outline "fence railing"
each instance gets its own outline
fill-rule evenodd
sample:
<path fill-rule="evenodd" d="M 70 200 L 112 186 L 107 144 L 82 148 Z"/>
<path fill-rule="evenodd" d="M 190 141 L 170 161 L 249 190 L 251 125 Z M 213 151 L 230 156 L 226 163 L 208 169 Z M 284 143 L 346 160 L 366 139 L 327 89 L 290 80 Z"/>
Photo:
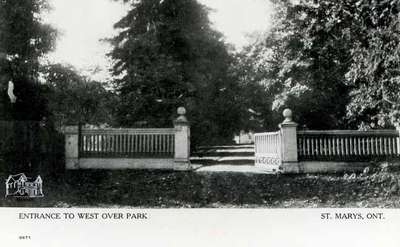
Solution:
<path fill-rule="evenodd" d="M 332 131 L 297 131 L 297 138 L 298 154 L 299 160 L 313 160 L 348 161 L 362 161 L 386 159 L 392 157 L 397 157 L 399 154 L 399 136 L 396 130 L 391 130 L 358 131 L 354 130 L 334 130 Z"/>
<path fill-rule="evenodd" d="M 276 132 L 255 134 L 255 151 L 256 155 L 255 164 L 264 167 L 271 167 L 268 165 L 273 165 L 280 164 L 278 168 L 280 172 L 287 173 L 313 173 L 347 171 L 360 171 L 373 162 L 396 160 L 400 160 L 400 140 L 399 133 L 400 129 L 394 130 L 387 129 L 383 130 L 370 130 L 366 131 L 354 130 L 297 130 L 297 124 L 292 119 L 292 111 L 286 108 L 283 113 L 284 121 L 279 125 L 280 131 Z"/>
<path fill-rule="evenodd" d="M 177 110 L 178 117 L 173 122 L 173 128 L 148 128 L 144 129 L 116 128 L 106 128 L 98 129 L 80 128 L 77 126 L 66 126 L 62 128 L 65 138 L 65 167 L 68 169 L 159 169 L 188 170 L 192 169 L 190 162 L 190 126 L 186 116 L 186 109 L 180 106 Z"/>
<path fill-rule="evenodd" d="M 94 157 L 99 158 L 106 157 L 117 158 L 124 158 L 161 157 L 165 158 L 170 157 L 174 157 L 175 147 L 175 129 L 171 128 L 158 129 L 83 129 L 80 134 L 79 147 L 79 156 L 83 158 L 90 158 Z"/>
<path fill-rule="evenodd" d="M 280 131 L 274 132 L 258 133 L 254 135 L 255 145 L 255 165 L 263 167 L 269 167 L 273 170 L 278 168 L 281 163 L 281 133 Z"/>

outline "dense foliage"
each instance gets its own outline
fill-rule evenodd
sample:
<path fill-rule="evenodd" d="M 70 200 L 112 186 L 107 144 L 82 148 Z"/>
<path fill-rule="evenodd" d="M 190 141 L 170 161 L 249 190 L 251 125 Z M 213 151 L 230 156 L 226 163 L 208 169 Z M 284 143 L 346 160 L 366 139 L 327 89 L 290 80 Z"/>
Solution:
<path fill-rule="evenodd" d="M 114 113 L 113 110 L 114 106 L 118 101 L 117 97 L 113 92 L 106 90 L 105 86 L 99 82 L 91 80 L 79 74 L 73 67 L 59 64 L 52 64 L 43 68 L 43 76 L 46 81 L 47 88 L 46 95 L 49 105 L 48 107 L 51 114 L 51 120 L 59 127 L 67 125 L 86 124 L 98 125 L 105 124 L 112 125 Z"/>
<path fill-rule="evenodd" d="M 50 26 L 42 23 L 40 13 L 49 7 L 45 0 L 31 0 L 21 1 L 5 0 L 0 2 L 0 82 L 2 113 L 2 118 L 22 120 L 40 120 L 48 114 L 46 107 L 46 100 L 41 93 L 41 87 L 38 80 L 40 65 L 40 58 L 54 47 L 54 39 L 57 32 Z M 9 80 L 13 82 L 15 86 L 14 90 L 17 100 L 14 105 L 10 105 L 8 97 L 6 93 Z"/>
<path fill-rule="evenodd" d="M 267 88 L 267 95 L 273 95 L 274 101 L 268 105 L 278 114 L 285 106 L 293 109 L 301 126 L 317 129 L 388 126 L 398 122 L 398 93 L 399 43 L 399 22 L 397 1 L 380 1 L 362 0 L 340 1 L 314 0 L 305 0 L 295 3 L 291 1 L 274 1 L 276 9 L 273 27 L 267 35 L 244 51 L 244 56 L 253 62 L 252 69 L 258 77 L 258 82 Z"/>
<path fill-rule="evenodd" d="M 350 119 L 371 127 L 386 127 L 392 125 L 399 126 L 400 122 L 400 100 L 399 96 L 400 88 L 400 2 L 395 0 L 383 1 L 370 1 L 364 0 L 355 2 L 356 6 L 353 11 L 347 14 L 352 15 L 352 26 L 348 28 L 351 32 L 352 38 L 351 54 L 353 61 L 346 75 L 347 82 L 354 88 L 351 92 L 351 101 L 348 107 L 348 115 Z"/>
<path fill-rule="evenodd" d="M 55 155 L 53 141 L 59 140 L 58 135 L 47 120 L 49 115 L 45 93 L 45 87 L 39 83 L 40 59 L 53 48 L 56 31 L 51 27 L 42 23 L 40 13 L 49 7 L 45 0 L 26 0 L 22 1 L 2 0 L 0 4 L 0 107 L 1 120 L 8 120 L 0 124 L 2 133 L 0 147 L 2 165 L 6 165 L 9 172 L 25 172 L 29 174 L 36 173 L 40 169 L 48 172 L 56 159 L 50 159 L 50 151 Z M 14 84 L 15 103 L 11 103 L 7 93 L 7 88 L 10 81 Z"/>
<path fill-rule="evenodd" d="M 120 30 L 120 34 L 111 40 L 114 47 L 110 55 L 115 63 L 112 71 L 115 77 L 120 78 L 115 80 L 115 85 L 120 96 L 120 103 L 117 116 L 120 124 L 126 126 L 143 126 L 164 127 L 172 125 L 173 115 L 178 106 L 185 106 L 192 125 L 192 143 L 198 143 L 202 142 L 209 143 L 232 139 L 233 132 L 239 128 L 240 111 L 241 107 L 238 93 L 240 89 L 236 79 L 231 76 L 230 69 L 233 59 L 220 34 L 211 28 L 207 9 L 195 0 L 148 0 L 144 1 L 131 1 L 131 9 L 125 17 L 115 24 L 115 28 Z"/>
<path fill-rule="evenodd" d="M 249 130 L 262 132 L 266 130 L 274 130 L 278 128 L 278 124 L 282 121 L 282 116 L 279 112 L 273 111 L 272 106 L 275 95 L 279 93 L 279 87 L 268 83 L 271 79 L 267 67 L 269 64 L 263 61 L 263 52 L 258 49 L 263 49 L 261 45 L 257 45 L 245 47 L 242 51 L 236 54 L 236 60 L 232 68 L 232 72 L 239 82 L 240 90 L 237 95 L 240 96 L 240 103 L 242 108 L 241 121 L 240 125 L 242 130 Z"/>

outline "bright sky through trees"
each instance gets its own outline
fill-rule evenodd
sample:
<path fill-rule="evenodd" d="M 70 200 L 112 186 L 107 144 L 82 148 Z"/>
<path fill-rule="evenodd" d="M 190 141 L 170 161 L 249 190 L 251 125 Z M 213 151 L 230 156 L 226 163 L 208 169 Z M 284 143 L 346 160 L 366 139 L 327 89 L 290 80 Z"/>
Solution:
<path fill-rule="evenodd" d="M 51 53 L 48 57 L 54 62 L 59 62 L 71 64 L 89 76 L 88 70 L 93 72 L 92 78 L 103 80 L 109 76 L 107 70 L 110 64 L 105 55 L 110 48 L 106 43 L 100 41 L 100 39 L 113 36 L 115 33 L 112 26 L 116 22 L 126 13 L 127 9 L 120 1 L 104 0 L 49 0 L 53 8 L 45 20 L 55 26 L 60 32 L 55 52 Z M 210 13 L 210 19 L 214 23 L 214 27 L 225 35 L 226 41 L 233 44 L 239 48 L 247 43 L 246 34 L 256 31 L 261 31 L 265 30 L 269 27 L 270 23 L 269 19 L 271 11 L 271 5 L 268 0 L 199 0 L 214 10 Z"/>

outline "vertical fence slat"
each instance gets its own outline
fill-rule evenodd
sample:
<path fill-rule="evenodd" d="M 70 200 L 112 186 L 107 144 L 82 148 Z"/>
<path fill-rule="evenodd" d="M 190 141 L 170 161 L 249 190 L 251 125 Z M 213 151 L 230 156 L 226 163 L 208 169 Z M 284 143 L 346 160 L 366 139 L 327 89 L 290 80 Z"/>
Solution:
<path fill-rule="evenodd" d="M 168 135 L 166 135 L 166 141 L 165 139 L 166 148 L 166 152 L 169 153 L 170 153 L 170 136 Z"/>
<path fill-rule="evenodd" d="M 93 152 L 93 135 L 90 135 L 89 141 L 90 139 L 89 144 L 90 145 L 89 148 L 90 152 Z"/>
<path fill-rule="evenodd" d="M 142 134 L 137 136 L 138 138 L 138 144 L 137 149 L 138 147 L 138 153 L 143 153 L 143 143 L 144 135 L 143 136 Z"/>
<path fill-rule="evenodd" d="M 340 139 L 340 144 L 341 156 L 345 156 L 344 145 L 344 141 L 342 136 Z"/>
<path fill-rule="evenodd" d="M 314 156 L 314 138 L 312 137 L 310 137 L 310 149 L 311 153 L 310 151 L 311 156 Z"/>
<path fill-rule="evenodd" d="M 97 141 L 96 145 L 97 149 L 96 151 L 98 152 L 102 151 L 100 149 L 100 135 L 96 135 L 96 143 Z"/>
<path fill-rule="evenodd" d="M 135 135 L 135 153 L 140 153 L 140 141 L 141 135 L 137 135 L 136 137 Z"/>
<path fill-rule="evenodd" d="M 395 138 L 391 138 L 392 146 L 392 154 L 395 155 L 397 154 L 396 143 L 396 139 L 398 138 L 393 137 Z"/>
<path fill-rule="evenodd" d="M 387 139 L 385 136 L 383 139 L 383 143 L 384 155 L 388 155 Z"/>
<path fill-rule="evenodd" d="M 131 135 L 127 135 L 126 137 L 127 141 L 126 154 L 126 156 L 130 157 L 131 153 L 131 137 L 132 137 Z"/>
<path fill-rule="evenodd" d="M 324 149 L 323 144 L 323 140 L 320 136 L 318 139 L 319 139 L 319 150 L 320 148 L 319 152 L 319 156 L 322 156 L 323 154 Z"/>
<path fill-rule="evenodd" d="M 101 148 L 100 153 L 103 158 L 105 153 L 104 146 L 104 139 L 103 141 L 104 136 L 102 135 L 100 135 L 100 141 L 101 139 L 100 144 L 100 150 Z"/>
<path fill-rule="evenodd" d="M 161 135 L 160 138 L 161 136 L 161 153 L 164 153 L 162 154 L 166 153 L 165 150 L 165 135 Z"/>

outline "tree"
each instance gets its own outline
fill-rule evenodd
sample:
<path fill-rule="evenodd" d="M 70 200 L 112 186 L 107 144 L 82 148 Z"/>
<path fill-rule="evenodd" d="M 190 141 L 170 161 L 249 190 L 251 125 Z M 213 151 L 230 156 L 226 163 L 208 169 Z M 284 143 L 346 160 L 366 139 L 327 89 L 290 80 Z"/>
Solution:
<path fill-rule="evenodd" d="M 346 75 L 348 84 L 354 87 L 351 93 L 351 101 L 347 107 L 348 111 L 347 115 L 350 121 L 356 122 L 359 125 L 369 128 L 396 126 L 400 125 L 400 54 L 400 6 L 399 2 L 395 0 L 385 1 L 374 1 L 360 0 L 356 2 L 357 7 L 352 14 L 353 19 L 352 26 L 354 41 L 353 39 L 351 53 L 353 61 Z"/>
<path fill-rule="evenodd" d="M 263 75 L 258 82 L 265 84 L 269 93 L 276 95 L 271 108 L 280 113 L 284 107 L 293 108 L 299 123 L 313 129 L 325 129 L 347 127 L 358 127 L 365 125 L 377 126 L 378 121 L 382 126 L 390 118 L 398 118 L 396 104 L 398 92 L 397 88 L 398 47 L 399 43 L 398 26 L 398 7 L 396 1 L 351 0 L 351 1 L 304 0 L 297 3 L 290 1 L 274 1 L 276 8 L 274 26 L 265 38 L 253 45 L 249 50 L 248 57 L 255 57 L 256 68 L 261 69 Z"/>
<path fill-rule="evenodd" d="M 0 2 L 0 87 L 2 94 L 3 115 L 16 120 L 39 120 L 47 114 L 45 100 L 41 95 L 38 80 L 38 76 L 40 64 L 39 59 L 54 47 L 54 42 L 56 31 L 52 27 L 41 22 L 40 13 L 48 7 L 46 0 L 27 0 L 21 1 L 5 0 Z M 17 97 L 17 102 L 11 108 L 6 92 L 9 80 L 13 82 L 15 86 L 14 92 Z"/>
<path fill-rule="evenodd" d="M 240 104 L 243 109 L 238 112 L 242 113 L 240 126 L 243 130 L 262 131 L 276 129 L 281 120 L 281 115 L 275 114 L 272 110 L 272 104 L 275 96 L 279 91 L 275 90 L 267 85 L 267 78 L 269 74 L 267 68 L 265 67 L 268 63 L 263 60 L 262 46 L 258 45 L 249 45 L 236 54 L 236 61 L 232 67 L 233 73 L 239 82 L 240 90 Z"/>
<path fill-rule="evenodd" d="M 0 90 L 1 94 L 0 101 L 0 107 L 2 119 L 13 120 L 13 132 L 11 136 L 3 146 L 7 150 L 1 150 L 3 156 L 13 172 L 34 172 L 41 164 L 40 155 L 42 152 L 41 129 L 39 122 L 48 116 L 47 101 L 43 94 L 42 85 L 38 82 L 40 63 L 40 58 L 53 48 L 56 32 L 51 26 L 41 23 L 40 12 L 48 8 L 46 0 L 24 0 L 20 1 L 8 0 L 2 0 L 0 3 Z M 11 104 L 7 94 L 7 87 L 10 81 L 14 84 L 14 93 L 17 98 L 15 103 Z M 6 140 L 3 135 L 2 140 Z"/>
<path fill-rule="evenodd" d="M 71 125 L 80 123 L 85 124 L 92 124 L 96 125 L 103 124 L 113 124 L 113 108 L 117 101 L 116 94 L 106 90 L 102 83 L 92 80 L 80 75 L 73 67 L 59 64 L 53 64 L 43 68 L 43 72 L 48 88 L 46 95 L 49 102 L 49 110 L 53 119 L 52 121 L 59 126 Z"/>
<path fill-rule="evenodd" d="M 267 69 L 267 85 L 274 91 L 278 91 L 272 106 L 279 113 L 286 107 L 292 108 L 296 114 L 298 123 L 314 129 L 327 129 L 341 127 L 346 124 L 343 120 L 346 113 L 346 106 L 349 100 L 348 93 L 350 89 L 345 80 L 345 75 L 351 59 L 349 38 L 346 34 L 346 27 L 350 19 L 336 14 L 341 11 L 339 7 L 347 4 L 329 1 L 302 1 L 298 4 L 293 4 L 290 0 L 277 3 L 276 23 L 269 36 L 258 45 L 265 46 L 263 50 L 268 64 Z"/>
<path fill-rule="evenodd" d="M 115 63 L 112 72 L 116 78 L 115 85 L 121 99 L 117 116 L 121 125 L 130 126 L 140 126 L 163 127 L 171 125 L 173 119 L 171 114 L 181 105 L 185 106 L 192 124 L 192 143 L 198 143 L 202 142 L 207 143 L 225 140 L 231 140 L 233 132 L 239 128 L 240 108 L 237 100 L 239 87 L 236 80 L 230 73 L 230 66 L 234 60 L 229 52 L 221 34 L 211 28 L 207 8 L 194 0 L 144 0 L 131 2 L 131 9 L 125 17 L 115 24 L 115 28 L 119 29 L 120 33 L 111 40 L 114 48 L 110 54 Z"/>

